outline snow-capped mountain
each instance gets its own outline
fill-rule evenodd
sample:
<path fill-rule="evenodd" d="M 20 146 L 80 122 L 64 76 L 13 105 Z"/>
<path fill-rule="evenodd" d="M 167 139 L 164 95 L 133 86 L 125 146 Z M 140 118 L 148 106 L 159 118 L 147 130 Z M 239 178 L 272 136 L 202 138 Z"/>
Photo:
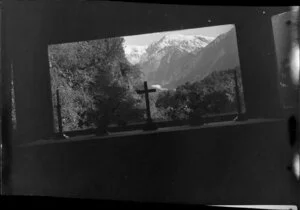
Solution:
<path fill-rule="evenodd" d="M 187 55 L 191 55 L 192 56 L 209 44 L 214 38 L 197 35 L 188 35 L 173 34 L 164 36 L 159 40 L 154 42 L 146 49 L 146 53 L 142 54 L 139 64 L 141 65 L 142 69 L 141 69 L 145 76 L 145 79 L 151 83 L 155 81 L 153 77 L 153 72 L 159 71 L 159 68 L 163 68 L 162 62 L 169 64 L 173 64 L 175 60 L 179 61 L 183 57 Z M 158 84 L 164 85 L 166 83 L 168 83 L 171 78 L 166 78 L 162 75 L 164 81 L 160 81 L 160 83 L 153 83 Z"/>
<path fill-rule="evenodd" d="M 148 54 L 153 52 L 150 51 L 155 51 L 157 52 L 162 49 L 172 46 L 177 48 L 182 51 L 189 52 L 189 53 L 204 47 L 215 38 L 211 37 L 207 37 L 199 35 L 187 35 L 175 34 L 171 34 L 163 37 L 158 41 L 151 44 L 147 50 Z"/>
<path fill-rule="evenodd" d="M 203 35 L 186 35 L 174 34 L 166 35 L 159 40 L 152 43 L 148 46 L 137 47 L 135 46 L 126 46 L 125 49 L 126 56 L 130 62 L 134 64 L 138 63 L 141 67 L 141 71 L 145 74 L 143 80 L 147 80 L 149 85 L 159 85 L 163 88 L 174 88 L 188 81 L 201 80 L 213 71 L 224 70 L 239 66 L 237 45 L 235 33 L 235 28 L 215 38 L 202 36 Z"/>
<path fill-rule="evenodd" d="M 139 63 L 140 61 L 141 56 L 146 52 L 146 48 L 149 46 L 132 45 L 125 45 L 124 48 L 125 53 L 126 57 L 130 63 L 135 64 Z"/>
<path fill-rule="evenodd" d="M 238 49 L 236 37 L 236 33 L 235 28 L 233 28 L 227 32 L 220 35 L 214 40 L 207 45 L 204 49 L 200 51 L 193 57 L 188 58 L 186 62 L 186 66 L 179 71 L 183 72 L 187 72 L 184 76 L 181 72 L 181 74 L 175 78 L 171 79 L 173 80 L 167 84 L 166 87 L 175 87 L 179 85 L 183 84 L 188 81 L 192 82 L 196 80 L 199 81 L 203 79 L 207 76 L 214 71 L 218 71 L 232 69 L 240 65 L 239 62 Z"/>

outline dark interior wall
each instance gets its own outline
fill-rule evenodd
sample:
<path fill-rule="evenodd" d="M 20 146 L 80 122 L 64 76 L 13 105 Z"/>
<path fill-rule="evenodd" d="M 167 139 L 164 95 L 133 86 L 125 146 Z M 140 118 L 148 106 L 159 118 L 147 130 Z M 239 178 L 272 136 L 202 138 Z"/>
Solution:
<path fill-rule="evenodd" d="M 275 47 L 276 51 L 277 59 L 278 73 L 278 77 L 285 67 L 284 66 L 283 61 L 288 58 L 290 53 L 290 49 L 292 45 L 292 41 L 291 36 L 292 29 L 291 25 L 287 25 L 287 21 L 291 20 L 291 12 L 287 12 L 272 17 L 272 22 L 274 34 L 274 37 L 276 41 Z M 283 90 L 281 90 L 281 103 L 283 107 L 286 102 L 284 99 L 285 96 Z M 289 105 L 294 105 L 294 103 L 289 103 Z M 292 101 L 296 102 L 296 98 Z"/>
<path fill-rule="evenodd" d="M 295 178 L 286 168 L 290 162 L 291 154 L 284 120 L 262 123 L 200 129 L 195 128 L 190 130 L 148 134 L 114 138 L 48 143 L 32 146 L 22 147 L 17 150 L 19 158 L 13 165 L 13 194 L 23 194 L 106 199 L 129 200 L 155 202 L 169 202 L 203 204 L 257 204 L 288 205 L 297 204 L 300 190 Z"/>
<path fill-rule="evenodd" d="M 148 135 L 47 144 L 29 147 L 15 147 L 13 151 L 12 186 L 12 194 L 28 194 L 98 198 L 125 199 L 144 201 L 165 201 L 195 203 L 234 204 L 294 204 L 299 194 L 296 183 L 291 173 L 285 170 L 290 161 L 290 150 L 287 139 L 285 122 L 193 130 L 182 132 L 178 131 Z M 62 3 L 62 1 L 15 1 L 4 1 L 6 18 L 5 37 L 9 56 L 14 68 L 19 137 L 16 144 L 26 143 L 52 133 L 53 123 L 50 84 L 47 55 L 47 44 L 67 42 L 108 37 L 223 24 L 236 24 L 247 110 L 250 117 L 264 116 L 271 117 L 276 116 L 278 99 L 276 74 L 272 40 L 271 15 L 286 11 L 286 8 L 214 7 L 212 10 L 198 6 L 141 5 L 98 2 L 88 3 Z"/>
<path fill-rule="evenodd" d="M 137 34 L 170 30 L 228 24 L 235 24 L 237 28 L 238 44 L 242 69 L 242 77 L 244 86 L 246 106 L 249 117 L 273 117 L 280 113 L 280 109 L 278 97 L 275 53 L 271 22 L 271 16 L 286 10 L 286 8 L 226 7 L 217 6 L 209 7 L 186 5 L 167 5 L 108 2 L 60 1 L 4 1 L 6 20 L 6 35 L 8 50 L 15 74 L 16 106 L 19 136 L 26 137 L 21 141 L 28 142 L 33 141 L 44 136 L 49 136 L 53 131 L 53 122 L 47 48 L 48 44 L 92 39 L 116 36 Z"/>
<path fill-rule="evenodd" d="M 117 36 L 132 35 L 172 30 L 184 29 L 202 27 L 226 24 L 232 24 L 233 22 L 242 21 L 244 14 L 240 12 L 234 15 L 229 15 L 230 12 L 237 12 L 240 8 L 244 12 L 249 12 L 247 8 L 231 7 L 233 8 L 221 7 L 208 7 L 181 5 L 145 4 L 113 2 L 92 2 L 88 3 L 81 3 L 69 5 L 57 4 L 51 4 L 52 10 L 47 9 L 48 13 L 44 15 L 49 18 L 49 43 L 57 43 L 111 37 Z M 52 11 L 58 11 L 60 12 L 54 14 Z"/>
<path fill-rule="evenodd" d="M 241 68 L 247 112 L 250 117 L 278 117 L 282 115 L 282 113 L 279 95 L 278 82 L 279 84 L 278 75 L 278 70 L 272 23 L 271 16 L 262 14 L 264 10 L 262 10 L 253 14 L 241 25 L 237 25 L 237 36 Z"/>
<path fill-rule="evenodd" d="M 37 4 L 32 1 L 4 1 L 3 10 L 5 21 L 5 28 L 2 29 L 5 31 L 5 43 L 7 58 L 7 67 L 6 71 L 13 69 L 14 79 L 17 126 L 18 136 L 25 137 L 27 142 L 46 136 L 51 135 L 53 131 L 53 124 L 52 105 L 49 70 L 47 49 L 45 44 L 47 39 L 44 35 L 46 26 L 43 21 L 42 15 L 42 11 L 38 9 Z M 13 142 L 16 144 L 22 143 L 20 142 Z"/>

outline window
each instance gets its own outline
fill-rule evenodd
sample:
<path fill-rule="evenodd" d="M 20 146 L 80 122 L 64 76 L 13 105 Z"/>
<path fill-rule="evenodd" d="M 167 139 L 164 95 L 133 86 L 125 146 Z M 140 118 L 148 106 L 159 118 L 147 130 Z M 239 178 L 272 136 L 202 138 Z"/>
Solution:
<path fill-rule="evenodd" d="M 281 103 L 284 108 L 291 108 L 295 107 L 296 103 L 297 93 L 297 83 L 299 79 L 299 45 L 297 41 L 298 34 L 297 33 L 296 23 L 294 20 L 298 15 L 297 11 L 291 11 L 276 15 L 272 17 L 273 30 L 277 59 L 279 87 L 279 91 L 281 100 Z"/>
<path fill-rule="evenodd" d="M 140 129 L 147 122 L 154 123 L 159 127 L 187 124 L 198 124 L 203 119 L 212 119 L 212 121 L 231 120 L 238 114 L 246 113 L 245 107 L 235 28 L 233 24 L 211 27 L 199 28 L 120 37 L 52 45 L 48 46 L 49 61 L 51 75 L 55 125 L 58 131 L 69 131 L 91 129 L 98 127 L 104 127 L 113 132 L 123 130 Z"/>

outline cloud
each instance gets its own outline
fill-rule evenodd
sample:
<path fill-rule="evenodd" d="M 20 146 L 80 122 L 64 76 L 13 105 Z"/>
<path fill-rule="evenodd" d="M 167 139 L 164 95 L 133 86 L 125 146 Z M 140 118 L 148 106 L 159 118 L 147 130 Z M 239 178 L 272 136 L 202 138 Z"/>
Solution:
<path fill-rule="evenodd" d="M 162 88 L 161 85 L 157 84 L 156 85 L 152 85 L 152 87 L 160 90 L 167 90 L 167 88 Z"/>

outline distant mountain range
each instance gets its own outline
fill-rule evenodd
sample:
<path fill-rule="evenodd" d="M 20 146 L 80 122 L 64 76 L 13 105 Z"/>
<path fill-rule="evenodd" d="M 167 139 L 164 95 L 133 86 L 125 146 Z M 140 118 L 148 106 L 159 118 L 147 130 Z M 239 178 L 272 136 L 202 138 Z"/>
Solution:
<path fill-rule="evenodd" d="M 148 46 L 125 46 L 124 48 L 127 59 L 134 64 L 139 64 L 144 75 L 144 79 L 147 80 L 150 85 L 159 85 L 164 88 L 172 89 L 188 81 L 192 82 L 202 80 L 212 72 L 217 71 L 231 69 L 239 66 L 238 52 L 235 29 L 233 27 L 231 30 L 214 38 L 198 35 L 179 35 L 181 34 L 166 35 L 159 40 L 152 43 Z"/>

